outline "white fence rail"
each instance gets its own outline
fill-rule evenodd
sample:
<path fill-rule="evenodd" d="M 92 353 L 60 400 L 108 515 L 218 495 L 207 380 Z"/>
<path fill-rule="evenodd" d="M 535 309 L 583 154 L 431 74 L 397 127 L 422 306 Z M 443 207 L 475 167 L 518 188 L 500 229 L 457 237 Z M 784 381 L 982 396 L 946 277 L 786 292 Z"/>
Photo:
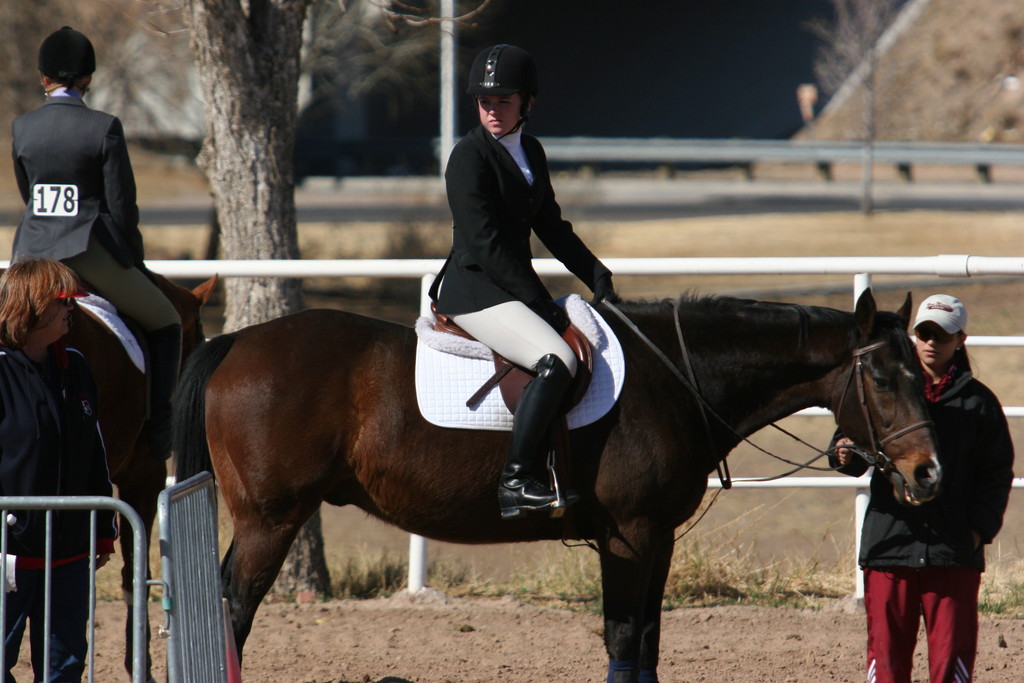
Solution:
<path fill-rule="evenodd" d="M 601 260 L 617 275 L 765 275 L 853 275 L 853 295 L 870 285 L 872 275 L 920 275 L 959 278 L 986 276 L 1024 276 L 1024 256 L 1000 257 L 943 254 L 929 257 L 794 257 L 772 258 L 610 258 Z M 169 277 L 208 277 L 216 273 L 224 277 L 338 277 L 365 276 L 422 278 L 421 308 L 426 305 L 426 288 L 442 265 L 439 259 L 385 259 L 329 260 L 238 260 L 230 261 L 176 260 L 152 261 L 147 264 L 151 269 Z M 777 482 L 734 481 L 737 488 L 765 488 L 840 487 L 857 489 L 855 508 L 855 537 L 859 552 L 860 528 L 867 502 L 867 479 L 828 477 L 791 477 Z M 425 588 L 427 544 L 424 538 L 411 534 L 408 586 L 410 593 Z M 1024 347 L 1024 337 L 997 336 L 971 336 L 971 346 Z M 567 275 L 566 269 L 555 259 L 535 259 L 536 271 L 543 275 Z M 1024 406 L 1006 406 L 1007 417 L 1024 417 Z M 808 416 L 831 416 L 830 411 L 811 409 L 797 414 Z M 862 575 L 856 570 L 857 598 L 863 597 Z M 1014 488 L 1024 488 L 1024 477 L 1014 480 Z M 720 486 L 718 479 L 710 478 L 709 487 Z"/>
<path fill-rule="evenodd" d="M 1024 275 L 1024 256 L 992 257 L 957 254 L 923 257 L 806 257 L 750 258 L 711 257 L 701 258 L 609 258 L 601 260 L 617 275 L 766 275 L 854 275 L 862 273 L 880 275 L 921 275 L 947 277 L 960 277 Z M 146 262 L 149 268 L 168 277 L 208 277 L 215 273 L 225 277 L 350 277 L 355 276 L 416 277 L 437 272 L 444 261 L 437 259 L 387 259 L 255 260 L 224 261 L 202 260 L 167 260 Z M 567 270 L 555 259 L 536 259 L 533 264 L 540 275 L 568 275 Z"/>

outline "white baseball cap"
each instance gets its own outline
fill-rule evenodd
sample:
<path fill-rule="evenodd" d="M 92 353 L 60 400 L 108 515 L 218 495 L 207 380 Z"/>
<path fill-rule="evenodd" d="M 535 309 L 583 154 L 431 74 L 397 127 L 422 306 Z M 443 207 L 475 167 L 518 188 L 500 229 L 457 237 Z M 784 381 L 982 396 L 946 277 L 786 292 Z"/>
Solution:
<path fill-rule="evenodd" d="M 966 332 L 967 322 L 967 311 L 963 303 L 955 297 L 943 294 L 938 294 L 929 297 L 923 301 L 919 307 L 913 327 L 916 328 L 925 322 L 934 322 L 948 333 Z"/>

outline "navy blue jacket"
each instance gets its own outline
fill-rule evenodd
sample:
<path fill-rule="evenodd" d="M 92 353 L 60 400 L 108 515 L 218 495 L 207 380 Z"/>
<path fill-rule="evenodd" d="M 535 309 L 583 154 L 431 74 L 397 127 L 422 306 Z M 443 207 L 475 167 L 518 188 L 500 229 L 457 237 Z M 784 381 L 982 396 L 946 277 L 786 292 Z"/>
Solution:
<path fill-rule="evenodd" d="M 52 345 L 45 364 L 35 364 L 21 351 L 0 345 L 0 496 L 112 496 L 112 491 L 103 444 L 97 421 L 97 399 L 95 383 L 83 357 L 77 350 L 64 348 L 58 344 Z M 65 511 L 54 512 L 53 556 L 55 560 L 89 552 L 89 511 Z M 16 522 L 9 525 L 8 552 L 17 556 L 43 557 L 45 553 L 45 511 L 15 511 Z M 99 539 L 114 539 L 116 535 L 113 511 L 99 511 L 96 532 Z"/>
<path fill-rule="evenodd" d="M 551 253 L 593 291 L 598 276 L 610 273 L 573 231 L 571 224 L 563 219 L 552 188 L 545 154 L 539 140 L 524 133 L 520 140 L 534 177 L 534 184 L 529 184 L 510 153 L 484 127 L 476 127 L 453 148 L 445 172 L 448 200 L 453 218 L 453 247 L 445 266 L 437 307 L 439 312 L 453 315 L 478 311 L 503 303 L 518 300 L 528 305 L 552 297 L 532 267 L 531 232 L 535 233 Z"/>
<path fill-rule="evenodd" d="M 899 567 L 960 567 L 985 569 L 984 544 L 991 542 L 1001 528 L 1013 478 L 1014 448 L 1003 409 L 996 396 L 967 369 L 958 372 L 937 402 L 928 404 L 931 418 L 934 422 L 942 474 L 942 490 L 937 498 L 914 508 L 896 502 L 890 482 L 875 469 L 871 479 L 871 498 L 864 522 L 859 563 L 864 568 Z M 855 476 L 863 474 L 868 466 L 863 460 L 856 458 L 841 472 Z M 977 549 L 973 548 L 972 530 L 983 540 Z"/>

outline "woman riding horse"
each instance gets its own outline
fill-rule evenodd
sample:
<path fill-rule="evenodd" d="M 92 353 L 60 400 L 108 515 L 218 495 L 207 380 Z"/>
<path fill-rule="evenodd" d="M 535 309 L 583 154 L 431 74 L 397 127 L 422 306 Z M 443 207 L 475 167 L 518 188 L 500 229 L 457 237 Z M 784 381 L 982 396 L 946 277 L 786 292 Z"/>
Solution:
<path fill-rule="evenodd" d="M 150 453 L 162 461 L 170 456 L 170 401 L 178 376 L 182 343 L 182 322 L 175 308 L 152 279 L 144 265 L 143 239 L 138 227 L 135 181 L 120 120 L 111 115 L 88 108 L 84 102 L 96 64 L 93 46 L 85 35 L 66 26 L 47 37 L 40 47 L 38 64 L 46 101 L 42 107 L 18 117 L 13 124 L 13 155 L 15 176 L 26 207 L 14 235 L 13 260 L 48 257 L 62 261 L 123 314 L 137 322 L 145 331 L 150 364 L 149 429 Z"/>
<path fill-rule="evenodd" d="M 544 152 L 538 140 L 522 131 L 538 89 L 537 69 L 532 56 L 518 47 L 501 44 L 479 52 L 470 71 L 467 92 L 476 102 L 480 124 L 460 141 L 452 151 L 445 174 L 448 200 L 453 216 L 453 248 L 431 292 L 437 297 L 437 311 L 448 315 L 468 333 L 510 361 L 537 374 L 523 390 L 513 419 L 512 439 L 498 490 L 502 518 L 511 519 L 552 507 L 558 500 L 544 471 L 543 443 L 576 372 L 576 356 L 561 336 L 569 325 L 565 312 L 555 303 L 531 265 L 530 231 L 535 232 L 549 250 L 595 293 L 594 301 L 616 300 L 611 273 L 587 248 L 562 217 L 552 189 Z M 564 495 L 567 505 L 579 500 L 571 490 Z"/>

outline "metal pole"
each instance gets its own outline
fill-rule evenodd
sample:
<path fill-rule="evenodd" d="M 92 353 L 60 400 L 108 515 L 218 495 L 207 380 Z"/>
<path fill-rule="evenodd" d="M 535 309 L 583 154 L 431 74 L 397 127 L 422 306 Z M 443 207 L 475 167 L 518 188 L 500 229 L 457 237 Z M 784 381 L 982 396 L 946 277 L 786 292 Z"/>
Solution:
<path fill-rule="evenodd" d="M 440 127 L 439 172 L 443 179 L 449 154 L 454 145 L 457 126 L 457 113 L 455 105 L 456 81 L 456 31 L 457 23 L 452 19 L 455 15 L 455 0 L 441 0 L 440 45 L 441 52 L 440 61 Z"/>
<path fill-rule="evenodd" d="M 870 499 L 870 488 L 857 488 L 855 496 L 854 530 L 855 552 L 854 557 L 855 591 L 854 596 L 857 601 L 862 603 L 864 598 L 864 580 L 863 573 L 859 567 L 859 562 L 863 524 L 864 519 Z M 871 288 L 872 281 L 872 275 L 868 273 L 859 273 L 854 275 L 854 306 L 863 292 Z M 864 476 L 870 481 L 870 472 Z"/>
<path fill-rule="evenodd" d="M 409 561 L 408 566 L 407 589 L 410 593 L 416 593 L 421 591 L 426 587 L 427 569 L 427 538 L 414 534 L 410 534 L 409 541 Z M 425 316 L 431 315 L 430 304 L 431 303 L 428 291 L 435 277 L 435 273 L 421 276 L 421 290 L 420 313 Z"/>
<path fill-rule="evenodd" d="M 854 596 L 858 601 L 862 602 L 864 598 L 864 577 L 862 572 L 859 567 L 859 561 L 861 545 L 861 535 L 864 519 L 870 499 L 870 488 L 859 488 L 856 490 L 855 503 L 855 551 L 854 560 L 855 582 L 855 592 Z M 870 473 L 864 476 L 870 481 Z"/>
<path fill-rule="evenodd" d="M 866 290 L 871 288 L 872 280 L 872 275 L 869 273 L 858 273 L 854 275 L 853 299 L 855 307 L 861 294 Z"/>
<path fill-rule="evenodd" d="M 409 593 L 417 593 L 425 589 L 427 573 L 428 542 L 426 538 L 415 534 L 410 534 L 409 545 L 408 588 Z"/>
<path fill-rule="evenodd" d="M 457 122 L 457 113 L 455 105 L 456 79 L 456 43 L 455 0 L 441 0 L 440 45 L 440 148 L 438 153 L 439 173 L 443 180 L 449 154 L 454 145 Z M 411 533 L 409 541 L 408 592 L 415 593 L 425 589 L 427 573 L 427 538 Z M 422 277 L 420 310 L 422 315 L 430 315 L 430 301 L 426 293 L 435 276 L 430 274 Z"/>

